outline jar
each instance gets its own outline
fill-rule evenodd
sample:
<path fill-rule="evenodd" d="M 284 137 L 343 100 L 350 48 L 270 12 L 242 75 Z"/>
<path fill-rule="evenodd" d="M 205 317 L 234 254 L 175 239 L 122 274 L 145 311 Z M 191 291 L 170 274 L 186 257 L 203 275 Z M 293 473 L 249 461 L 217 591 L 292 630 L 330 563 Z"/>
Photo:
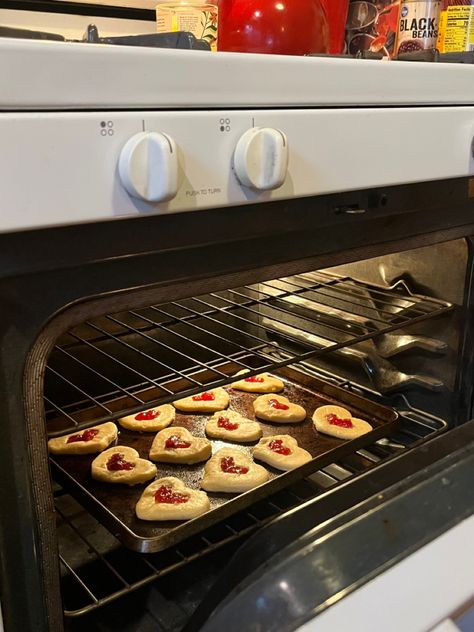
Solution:
<path fill-rule="evenodd" d="M 219 30 L 219 50 L 258 53 L 268 53 L 288 55 L 303 55 L 311 53 L 328 53 L 328 32 L 326 16 L 320 0 L 223 0 L 220 7 Z"/>
<path fill-rule="evenodd" d="M 440 20 L 437 48 L 442 53 L 474 51 L 474 0 L 444 0 Z"/>
<path fill-rule="evenodd" d="M 439 20 L 441 8 L 441 0 L 402 0 L 400 8 L 400 14 L 396 48 L 396 55 L 405 53 L 418 52 L 436 48 L 439 31 Z"/>
<path fill-rule="evenodd" d="M 191 32 L 197 39 L 201 39 L 207 41 L 211 47 L 211 50 L 217 50 L 218 27 L 218 10 L 217 1 L 204 2 L 201 0 L 159 0 L 156 9 L 157 32 L 161 33 L 168 32 L 176 32 L 180 31 Z"/>

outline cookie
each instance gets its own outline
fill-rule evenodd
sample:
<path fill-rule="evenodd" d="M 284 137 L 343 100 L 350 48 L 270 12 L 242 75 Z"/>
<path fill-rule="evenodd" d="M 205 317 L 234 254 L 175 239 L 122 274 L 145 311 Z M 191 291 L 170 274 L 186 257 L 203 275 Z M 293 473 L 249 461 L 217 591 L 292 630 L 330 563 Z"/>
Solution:
<path fill-rule="evenodd" d="M 118 419 L 119 425 L 127 429 L 142 432 L 156 432 L 169 426 L 175 419 L 175 410 L 173 406 L 169 404 L 161 405 L 141 412 L 134 415 L 131 415 Z"/>
<path fill-rule="evenodd" d="M 149 458 L 153 461 L 182 464 L 193 464 L 207 460 L 211 456 L 212 450 L 211 443 L 206 439 L 193 436 L 185 427 L 169 427 L 159 432 L 154 439 L 150 449 Z"/>
<path fill-rule="evenodd" d="M 243 391 L 257 393 L 273 393 L 281 391 L 284 389 L 284 383 L 279 379 L 272 376 L 267 373 L 263 373 L 256 376 L 241 379 L 231 384 L 232 388 Z M 248 372 L 246 369 L 237 373 L 236 376 L 242 375 Z"/>
<path fill-rule="evenodd" d="M 291 403 L 285 396 L 268 394 L 257 397 L 253 403 L 255 415 L 260 419 L 276 423 L 295 423 L 303 421 L 306 417 L 306 411 L 301 405 Z"/>
<path fill-rule="evenodd" d="M 216 452 L 206 464 L 204 470 L 204 476 L 201 482 L 201 487 L 207 491 L 214 492 L 242 493 L 258 486 L 269 480 L 269 473 L 261 466 L 256 464 L 243 452 L 237 449 L 227 448 L 222 448 Z"/>
<path fill-rule="evenodd" d="M 210 509 L 209 498 L 205 492 L 189 488 L 176 477 L 165 477 L 155 481 L 146 487 L 136 505 L 135 511 L 138 518 L 142 520 L 153 521 L 186 520 L 198 517 Z"/>
<path fill-rule="evenodd" d="M 243 417 L 237 412 L 230 410 L 223 410 L 215 413 L 206 423 L 205 430 L 206 434 L 211 437 L 217 439 L 230 441 L 234 441 L 238 443 L 256 441 L 262 436 L 262 431 L 259 423 Z"/>
<path fill-rule="evenodd" d="M 317 431 L 340 439 L 348 440 L 355 439 L 373 430 L 372 425 L 365 421 L 357 418 L 352 417 L 351 413 L 347 409 L 338 406 L 326 405 L 316 409 L 312 417 L 314 426 Z"/>
<path fill-rule="evenodd" d="M 252 451 L 254 458 L 264 462 L 277 469 L 288 471 L 296 468 L 312 460 L 312 456 L 309 452 L 298 446 L 298 441 L 289 435 L 275 435 L 262 438 Z"/>
<path fill-rule="evenodd" d="M 134 485 L 148 481 L 154 478 L 157 472 L 157 468 L 151 461 L 140 458 L 139 454 L 135 449 L 125 446 L 116 446 L 106 450 L 94 459 L 91 465 L 91 470 L 92 478 L 101 482 L 114 483 L 121 483 L 130 485 Z"/>
<path fill-rule="evenodd" d="M 196 395 L 177 400 L 173 404 L 176 409 L 183 412 L 204 413 L 213 413 L 225 409 L 229 404 L 229 394 L 222 388 L 216 388 Z"/>
<path fill-rule="evenodd" d="M 98 425 L 82 431 L 69 434 L 48 440 L 48 448 L 50 453 L 55 454 L 92 454 L 101 452 L 107 448 L 112 442 L 116 440 L 118 432 L 115 424 L 110 422 Z"/>

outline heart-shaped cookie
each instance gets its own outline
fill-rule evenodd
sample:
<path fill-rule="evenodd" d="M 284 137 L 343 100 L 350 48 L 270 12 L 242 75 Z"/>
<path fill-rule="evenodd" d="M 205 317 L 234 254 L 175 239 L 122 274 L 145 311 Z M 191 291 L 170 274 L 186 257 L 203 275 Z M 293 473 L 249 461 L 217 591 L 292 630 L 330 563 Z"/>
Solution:
<path fill-rule="evenodd" d="M 273 393 L 281 391 L 284 389 L 284 383 L 280 380 L 266 373 L 263 373 L 256 376 L 241 379 L 231 384 L 232 388 L 248 392 L 261 393 Z M 248 370 L 242 370 L 236 374 L 236 377 L 248 373 Z"/>
<path fill-rule="evenodd" d="M 139 519 L 150 521 L 185 520 L 198 517 L 210 509 L 209 498 L 205 492 L 189 488 L 176 477 L 165 477 L 155 481 L 146 487 L 136 505 L 136 514 Z"/>
<path fill-rule="evenodd" d="M 207 422 L 205 428 L 206 434 L 213 438 L 244 443 L 258 440 L 262 435 L 262 431 L 258 422 L 243 417 L 238 413 L 231 410 L 223 410 L 215 413 Z"/>
<path fill-rule="evenodd" d="M 268 394 L 257 397 L 253 403 L 255 415 L 260 419 L 276 423 L 295 423 L 303 421 L 306 417 L 306 410 L 300 405 L 291 403 L 286 397 L 279 395 Z"/>
<path fill-rule="evenodd" d="M 318 432 L 342 439 L 348 440 L 355 439 L 373 430 L 373 427 L 367 422 L 357 418 L 352 417 L 351 412 L 342 407 L 330 405 L 326 405 L 316 409 L 312 417 L 315 428 Z"/>
<path fill-rule="evenodd" d="M 262 438 L 252 451 L 254 458 L 262 461 L 277 469 L 286 471 L 294 469 L 312 460 L 312 456 L 309 452 L 298 446 L 298 441 L 289 435 L 274 435 Z"/>
<path fill-rule="evenodd" d="M 154 408 L 143 411 L 134 415 L 130 415 L 119 419 L 118 422 L 121 426 L 127 429 L 143 432 L 156 432 L 169 426 L 175 419 L 175 410 L 173 406 L 169 404 L 165 404 Z"/>
<path fill-rule="evenodd" d="M 150 449 L 149 457 L 152 461 L 156 461 L 169 463 L 192 464 L 207 460 L 211 456 L 212 450 L 211 444 L 207 439 L 193 436 L 185 427 L 169 427 L 159 432 L 154 439 Z"/>
<path fill-rule="evenodd" d="M 183 412 L 207 413 L 219 411 L 225 409 L 229 404 L 229 394 L 222 388 L 216 388 L 196 395 L 177 400 L 173 404 L 176 409 Z"/>
<path fill-rule="evenodd" d="M 145 482 L 155 477 L 157 472 L 157 468 L 151 461 L 140 458 L 139 454 L 135 449 L 125 446 L 116 446 L 106 450 L 94 459 L 91 465 L 91 470 L 92 478 L 99 481 L 110 483 L 121 483 L 130 485 L 134 485 Z"/>
<path fill-rule="evenodd" d="M 49 451 L 53 454 L 92 454 L 101 452 L 107 448 L 112 442 L 116 440 L 118 432 L 115 424 L 111 422 L 106 423 L 95 426 L 79 432 L 72 433 L 59 437 L 48 440 Z"/>
<path fill-rule="evenodd" d="M 266 482 L 269 478 L 269 474 L 262 466 L 255 464 L 251 458 L 241 451 L 237 449 L 227 448 L 222 448 L 216 452 L 206 464 L 204 470 L 204 476 L 201 482 L 201 487 L 207 491 L 214 492 L 220 492 L 239 493 L 247 491 L 256 487 Z"/>

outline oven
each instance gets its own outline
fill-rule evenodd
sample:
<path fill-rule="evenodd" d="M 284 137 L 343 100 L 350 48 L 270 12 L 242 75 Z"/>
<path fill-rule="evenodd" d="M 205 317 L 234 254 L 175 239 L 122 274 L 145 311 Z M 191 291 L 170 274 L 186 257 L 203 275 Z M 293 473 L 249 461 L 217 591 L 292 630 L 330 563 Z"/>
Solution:
<path fill-rule="evenodd" d="M 386 66 L 391 83 L 382 99 L 371 84 L 382 77 L 379 62 L 273 58 L 124 48 L 80 44 L 20 42 L 4 40 L 0 66 L 10 88 L 2 98 L 1 137 L 0 333 L 0 410 L 2 419 L 0 552 L 2 563 L 2 608 L 5 630 L 135 630 L 264 629 L 295 629 L 472 513 L 472 496 L 465 485 L 474 447 L 472 336 L 474 95 L 465 82 L 470 68 L 399 63 Z M 301 377 L 300 382 L 372 410 L 395 410 L 399 419 L 375 437 L 285 476 L 284 482 L 178 535 L 145 544 L 112 519 L 106 502 L 101 508 L 48 457 L 47 440 L 213 388 L 229 386 L 240 369 Z M 375 543 L 360 564 L 347 547 L 365 534 Z M 252 64 L 254 73 L 238 95 L 230 89 L 229 67 L 240 80 Z M 210 79 L 193 75 L 200 62 L 224 83 L 209 96 Z M 256 159 L 248 135 L 240 155 L 237 148 L 249 130 L 260 132 Z M 274 169 L 263 174 L 253 169 L 262 155 L 272 157 Z M 325 582 L 328 560 L 344 570 Z M 61 91 L 47 91 L 46 75 L 61 82 Z M 323 87 L 307 87 L 316 72 Z M 345 92 L 334 79 L 334 71 L 348 84 Z M 106 73 L 115 73 L 113 86 L 102 81 Z M 297 93 L 282 93 L 281 78 Z M 312 546 L 306 567 L 300 553 Z M 162 69 L 161 81 L 149 80 Z"/>

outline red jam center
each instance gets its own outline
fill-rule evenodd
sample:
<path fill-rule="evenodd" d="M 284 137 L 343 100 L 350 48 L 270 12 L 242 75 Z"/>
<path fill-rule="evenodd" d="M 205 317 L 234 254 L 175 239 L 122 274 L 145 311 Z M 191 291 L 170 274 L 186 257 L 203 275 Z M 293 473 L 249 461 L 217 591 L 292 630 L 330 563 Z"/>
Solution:
<path fill-rule="evenodd" d="M 160 411 L 153 409 L 152 410 L 144 411 L 139 413 L 135 416 L 135 420 L 141 421 L 145 421 L 152 420 L 156 419 L 161 413 Z"/>
<path fill-rule="evenodd" d="M 274 399 L 270 399 L 268 402 L 271 407 L 278 410 L 288 410 L 289 406 L 278 401 L 279 400 Z"/>
<path fill-rule="evenodd" d="M 215 396 L 213 393 L 209 392 L 204 392 L 204 393 L 192 397 L 193 401 L 213 401 L 215 400 Z"/>
<path fill-rule="evenodd" d="M 114 453 L 107 462 L 107 469 L 110 471 L 120 471 L 125 470 L 129 471 L 135 468 L 135 464 L 129 462 L 124 459 L 124 455 L 119 453 Z"/>
<path fill-rule="evenodd" d="M 226 473 L 241 474 L 248 474 L 249 468 L 242 466 L 236 465 L 233 457 L 229 456 L 230 457 L 225 457 L 221 459 L 221 470 Z"/>
<path fill-rule="evenodd" d="M 99 429 L 88 429 L 90 430 L 85 430 L 82 434 L 78 434 L 72 435 L 68 438 L 67 443 L 86 442 L 90 441 L 96 437 L 99 433 Z"/>
<path fill-rule="evenodd" d="M 234 423 L 229 420 L 229 418 L 223 417 L 219 417 L 217 423 L 218 428 L 223 428 L 230 431 L 236 430 L 239 426 L 239 424 L 238 423 Z"/>
<path fill-rule="evenodd" d="M 158 488 L 154 495 L 155 503 L 172 504 L 182 504 L 188 502 L 189 496 L 184 494 L 174 493 L 170 487 L 163 485 Z"/>
<path fill-rule="evenodd" d="M 338 426 L 344 428 L 352 428 L 353 424 L 351 420 L 349 419 L 343 419 L 334 414 L 329 414 L 326 418 L 330 425 L 333 425 Z"/>
<path fill-rule="evenodd" d="M 291 450 L 287 447 L 283 445 L 283 440 L 279 439 L 275 439 L 271 441 L 270 441 L 268 445 L 269 448 L 273 451 L 279 454 L 287 456 L 291 454 Z"/>
<path fill-rule="evenodd" d="M 244 382 L 255 383 L 262 383 L 265 381 L 263 377 L 256 376 L 252 376 L 254 377 L 245 378 Z"/>
<path fill-rule="evenodd" d="M 172 435 L 167 439 L 165 443 L 165 447 L 171 449 L 180 449 L 189 448 L 191 445 L 191 443 L 186 441 L 182 440 L 180 436 L 176 435 Z"/>

